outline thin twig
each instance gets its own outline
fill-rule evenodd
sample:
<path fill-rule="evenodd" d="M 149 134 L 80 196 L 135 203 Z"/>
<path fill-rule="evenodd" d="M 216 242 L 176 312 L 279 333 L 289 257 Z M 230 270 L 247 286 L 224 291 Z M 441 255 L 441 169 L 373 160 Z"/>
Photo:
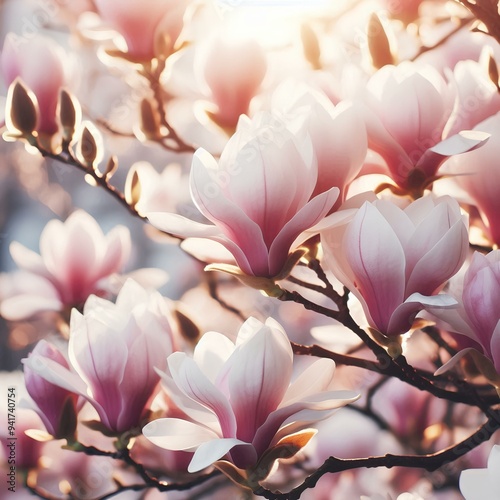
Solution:
<path fill-rule="evenodd" d="M 487 422 L 467 438 L 460 442 L 436 453 L 424 455 L 398 455 L 388 454 L 380 456 L 356 459 L 342 459 L 331 457 L 325 461 L 323 465 L 305 479 L 303 483 L 287 493 L 273 492 L 262 487 L 253 492 L 270 500 L 297 500 L 306 489 L 314 488 L 319 479 L 326 474 L 361 468 L 376 468 L 381 467 L 390 468 L 394 467 L 419 468 L 432 472 L 446 464 L 456 460 L 489 439 L 500 427 L 500 412 L 490 412 Z"/>

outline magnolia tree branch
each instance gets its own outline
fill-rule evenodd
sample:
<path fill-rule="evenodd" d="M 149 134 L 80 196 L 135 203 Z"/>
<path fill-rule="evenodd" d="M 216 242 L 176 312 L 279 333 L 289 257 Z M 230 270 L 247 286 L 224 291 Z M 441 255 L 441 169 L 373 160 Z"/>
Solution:
<path fill-rule="evenodd" d="M 490 439 L 494 432 L 500 429 L 500 410 L 489 412 L 488 420 L 472 434 L 467 438 L 460 442 L 436 453 L 425 455 L 398 455 L 388 454 L 380 456 L 356 459 L 340 459 L 332 456 L 328 459 L 300 485 L 287 493 L 273 492 L 264 488 L 257 489 L 254 493 L 270 500 L 294 500 L 299 499 L 302 493 L 307 489 L 314 488 L 321 477 L 328 473 L 335 473 L 353 469 L 382 467 L 389 468 L 395 467 L 414 468 L 420 468 L 432 472 L 449 463 L 458 459 L 482 443 Z"/>
<path fill-rule="evenodd" d="M 462 382 L 459 390 L 453 391 L 442 388 L 441 384 L 453 384 L 454 380 L 434 377 L 430 380 L 408 363 L 406 359 L 402 354 L 393 359 L 387 351 L 370 337 L 363 329 L 359 327 L 350 314 L 346 304 L 341 304 L 342 309 L 337 312 L 314 303 L 305 298 L 297 292 L 284 291 L 279 300 L 286 301 L 292 301 L 302 304 L 305 308 L 319 313 L 338 321 L 355 333 L 377 358 L 377 363 L 334 353 L 318 346 L 304 346 L 294 345 L 294 351 L 298 354 L 306 354 L 333 359 L 345 364 L 350 364 L 401 380 L 421 390 L 428 392 L 441 399 L 477 407 L 484 409 L 499 403 L 498 395 L 494 393 L 479 396 L 475 390 L 474 386 L 467 386 L 470 390 L 464 393 Z"/>
<path fill-rule="evenodd" d="M 157 66 L 144 67 L 139 73 L 146 79 L 153 94 L 161 125 L 166 129 L 167 135 L 154 139 L 157 143 L 166 149 L 178 153 L 194 153 L 195 147 L 183 141 L 169 122 L 165 110 L 166 98 L 165 100 L 166 93 L 160 80 L 165 67 L 165 61 L 161 59 L 156 61 Z"/>
<path fill-rule="evenodd" d="M 496 40 L 500 43 L 500 18 L 498 10 L 498 0 L 456 0 L 461 4 L 467 8 L 473 15 L 476 18 L 483 23 L 487 30 L 487 34 L 491 35 Z"/>
<path fill-rule="evenodd" d="M 191 480 L 182 483 L 162 481 L 154 477 L 145 469 L 143 465 L 135 461 L 130 455 L 129 449 L 126 447 L 117 451 L 109 451 L 101 450 L 93 446 L 87 446 L 78 442 L 67 446 L 66 448 L 91 456 L 107 457 L 116 460 L 120 460 L 125 464 L 133 468 L 143 481 L 143 483 L 130 485 L 124 485 L 120 484 L 116 490 L 99 498 L 101 500 L 111 498 L 125 491 L 143 491 L 147 489 L 155 489 L 161 492 L 174 491 L 185 491 L 200 485 L 217 476 L 221 476 L 221 472 L 217 470 L 204 474 L 198 475 Z M 35 496 L 47 500 L 52 500 L 55 498 L 29 483 L 27 475 L 26 486 Z"/>
<path fill-rule="evenodd" d="M 83 172 L 87 175 L 91 176 L 96 185 L 104 189 L 123 206 L 127 209 L 130 214 L 147 222 L 147 218 L 139 213 L 132 204 L 128 203 L 124 194 L 107 180 L 105 176 L 100 177 L 94 168 L 90 168 L 80 162 L 69 149 L 59 153 L 54 153 L 44 148 L 40 145 L 35 146 L 44 158 L 49 158 L 65 165 L 74 167 Z"/>

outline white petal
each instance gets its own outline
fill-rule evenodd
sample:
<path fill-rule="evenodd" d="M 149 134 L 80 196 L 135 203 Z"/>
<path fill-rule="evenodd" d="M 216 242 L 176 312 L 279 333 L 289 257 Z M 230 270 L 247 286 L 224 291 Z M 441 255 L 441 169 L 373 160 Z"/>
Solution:
<path fill-rule="evenodd" d="M 500 496 L 500 491 L 494 491 L 492 486 L 489 481 L 488 469 L 469 469 L 462 472 L 460 476 L 460 480 L 459 484 L 461 493 L 463 494 L 466 500 L 497 500 Z"/>
<path fill-rule="evenodd" d="M 23 294 L 3 300 L 0 304 L 0 315 L 10 321 L 17 321 L 30 318 L 31 317 L 38 313 L 46 311 L 58 311 L 62 310 L 63 306 L 60 300 L 56 298 L 45 298 L 38 295 Z"/>
<path fill-rule="evenodd" d="M 219 439 L 203 443 L 203 444 L 198 447 L 188 467 L 188 472 L 192 473 L 197 472 L 207 467 L 226 455 L 233 447 L 240 445 L 252 446 L 238 439 L 229 438 L 227 439 Z"/>
<path fill-rule="evenodd" d="M 143 428 L 142 432 L 146 438 L 159 447 L 170 450 L 192 450 L 204 443 L 218 438 L 217 434 L 205 427 L 185 420 L 174 418 L 162 418 L 150 422 Z"/>

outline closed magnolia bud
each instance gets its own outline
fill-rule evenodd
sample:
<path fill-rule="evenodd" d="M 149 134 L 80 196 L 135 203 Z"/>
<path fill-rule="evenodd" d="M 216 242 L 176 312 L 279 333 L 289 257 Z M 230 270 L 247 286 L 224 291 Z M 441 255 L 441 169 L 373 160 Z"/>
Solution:
<path fill-rule="evenodd" d="M 43 374 L 47 367 L 47 363 L 51 362 L 65 369 L 69 369 L 68 362 L 61 352 L 53 345 L 42 339 L 24 361 L 25 365 L 24 370 L 26 388 L 36 405 L 35 409 L 45 426 L 48 433 L 58 439 L 66 438 L 70 439 L 74 437 L 77 425 L 77 395 L 44 379 Z"/>
<path fill-rule="evenodd" d="M 379 69 L 386 65 L 391 65 L 395 63 L 394 57 L 391 51 L 388 36 L 380 19 L 374 12 L 370 17 L 367 33 L 368 48 L 373 66 L 377 69 Z"/>
<path fill-rule="evenodd" d="M 103 173 L 103 177 L 104 177 L 106 181 L 109 181 L 117 169 L 118 167 L 118 161 L 117 157 L 113 155 L 109 159 L 107 163 L 106 167 Z"/>
<path fill-rule="evenodd" d="M 128 173 L 125 185 L 125 198 L 128 205 L 134 208 L 139 201 L 141 193 L 141 186 L 138 174 L 135 168 Z"/>
<path fill-rule="evenodd" d="M 314 69 L 320 69 L 321 67 L 320 57 L 321 53 L 318 39 L 316 34 L 309 24 L 305 23 L 301 25 L 301 38 L 303 46 L 304 55 L 307 61 L 311 64 Z"/>
<path fill-rule="evenodd" d="M 6 107 L 6 123 L 9 130 L 20 133 L 24 136 L 30 136 L 35 130 L 37 125 L 38 115 L 38 106 L 36 97 L 31 90 L 26 87 L 20 79 L 16 79 L 10 86 L 8 91 Z"/>
<path fill-rule="evenodd" d="M 70 93 L 63 89 L 62 89 L 59 96 L 58 115 L 62 130 L 63 141 L 71 142 L 77 126 L 78 126 L 81 119 L 81 109 L 78 102 Z"/>
<path fill-rule="evenodd" d="M 91 167 L 100 160 L 101 150 L 100 146 L 101 141 L 100 134 L 91 123 L 86 123 L 83 127 L 78 147 L 77 154 L 81 162 L 86 166 Z"/>
<path fill-rule="evenodd" d="M 198 340 L 201 332 L 200 329 L 192 319 L 184 313 L 178 309 L 174 309 L 174 316 L 178 324 L 180 332 L 183 337 L 189 341 L 194 342 Z"/>
<path fill-rule="evenodd" d="M 146 139 L 153 140 L 159 138 L 160 134 L 160 117 L 158 111 L 156 107 L 152 101 L 148 99 L 143 99 L 141 103 L 140 112 L 140 128 Z"/>
<path fill-rule="evenodd" d="M 490 79 L 498 89 L 499 87 L 499 73 L 497 64 L 492 54 L 490 53 L 488 57 L 488 74 Z"/>

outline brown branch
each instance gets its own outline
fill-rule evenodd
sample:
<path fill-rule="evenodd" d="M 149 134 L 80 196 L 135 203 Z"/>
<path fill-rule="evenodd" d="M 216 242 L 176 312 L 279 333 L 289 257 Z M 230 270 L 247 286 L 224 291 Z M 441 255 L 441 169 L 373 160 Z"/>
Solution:
<path fill-rule="evenodd" d="M 197 148 L 183 141 L 168 121 L 165 109 L 166 94 L 160 81 L 161 75 L 165 67 L 165 60 L 159 59 L 156 66 L 147 67 L 143 67 L 139 73 L 147 80 L 157 106 L 161 124 L 167 131 L 167 135 L 154 141 L 166 149 L 178 153 L 193 153 Z"/>
<path fill-rule="evenodd" d="M 359 361 L 360 358 L 347 357 L 327 350 L 317 346 L 305 346 L 295 347 L 296 353 L 315 355 L 349 363 L 355 363 L 359 366 L 383 375 L 394 377 L 419 389 L 430 393 L 438 398 L 471 406 L 476 406 L 484 410 L 491 406 L 499 403 L 498 395 L 494 394 L 478 396 L 474 386 L 460 383 L 460 389 L 454 391 L 445 389 L 436 384 L 441 383 L 453 384 L 452 380 L 437 378 L 427 379 L 423 374 L 408 363 L 405 357 L 401 355 L 394 359 L 361 328 L 357 324 L 349 313 L 347 306 L 338 312 L 318 305 L 306 299 L 296 292 L 284 291 L 279 299 L 283 301 L 293 301 L 301 304 L 307 309 L 312 310 L 340 322 L 356 334 L 377 358 L 377 362 Z"/>
<path fill-rule="evenodd" d="M 301 355 L 307 355 L 324 358 L 331 359 L 338 365 L 352 366 L 361 368 L 378 373 L 381 373 L 381 368 L 377 362 L 368 360 L 334 352 L 317 345 L 308 345 L 310 346 L 302 345 L 291 341 L 291 344 L 294 354 Z"/>
<path fill-rule="evenodd" d="M 36 146 L 38 150 L 44 158 L 49 158 L 65 165 L 74 167 L 86 174 L 92 177 L 96 184 L 104 189 L 130 212 L 134 216 L 139 218 L 146 222 L 148 222 L 147 218 L 142 215 L 132 206 L 127 202 L 124 194 L 114 186 L 108 182 L 104 176 L 102 177 L 98 175 L 94 169 L 86 166 L 79 162 L 71 152 L 54 153 L 43 148 L 41 145 Z"/>
<path fill-rule="evenodd" d="M 234 314 L 240 319 L 244 321 L 248 318 L 237 308 L 229 304 L 219 296 L 218 289 L 218 281 L 214 273 L 209 272 L 204 274 L 205 276 L 208 287 L 209 293 L 212 298 L 217 301 L 222 308 Z"/>
<path fill-rule="evenodd" d="M 107 180 L 105 176 L 100 176 L 95 168 L 88 167 L 80 162 L 77 159 L 69 147 L 67 147 L 62 153 L 54 153 L 45 149 L 40 145 L 38 144 L 35 146 L 44 158 L 49 158 L 62 164 L 76 168 L 92 178 L 96 185 L 102 188 L 112 196 L 134 216 L 149 224 L 149 220 L 143 215 L 138 212 L 134 206 L 128 203 L 124 194 Z M 164 234 L 182 241 L 184 238 L 174 234 L 159 230 Z"/>
<path fill-rule="evenodd" d="M 456 0 L 469 10 L 477 20 L 481 21 L 485 26 L 487 30 L 487 33 L 500 43 L 500 17 L 498 11 L 498 0 Z"/>
<path fill-rule="evenodd" d="M 429 471 L 434 471 L 446 464 L 456 460 L 484 442 L 490 439 L 494 432 L 500 429 L 500 414 L 498 410 L 489 412 L 489 417 L 486 423 L 467 438 L 460 442 L 436 453 L 425 455 L 399 455 L 387 454 L 383 456 L 379 456 L 356 459 L 342 459 L 331 457 L 324 462 L 317 470 L 305 479 L 303 483 L 287 493 L 273 492 L 262 487 L 253 492 L 270 500 L 294 500 L 299 499 L 301 494 L 307 489 L 314 488 L 321 477 L 328 473 L 333 473 L 361 468 L 376 468 L 381 467 L 390 468 L 394 467 L 419 468 Z"/>

